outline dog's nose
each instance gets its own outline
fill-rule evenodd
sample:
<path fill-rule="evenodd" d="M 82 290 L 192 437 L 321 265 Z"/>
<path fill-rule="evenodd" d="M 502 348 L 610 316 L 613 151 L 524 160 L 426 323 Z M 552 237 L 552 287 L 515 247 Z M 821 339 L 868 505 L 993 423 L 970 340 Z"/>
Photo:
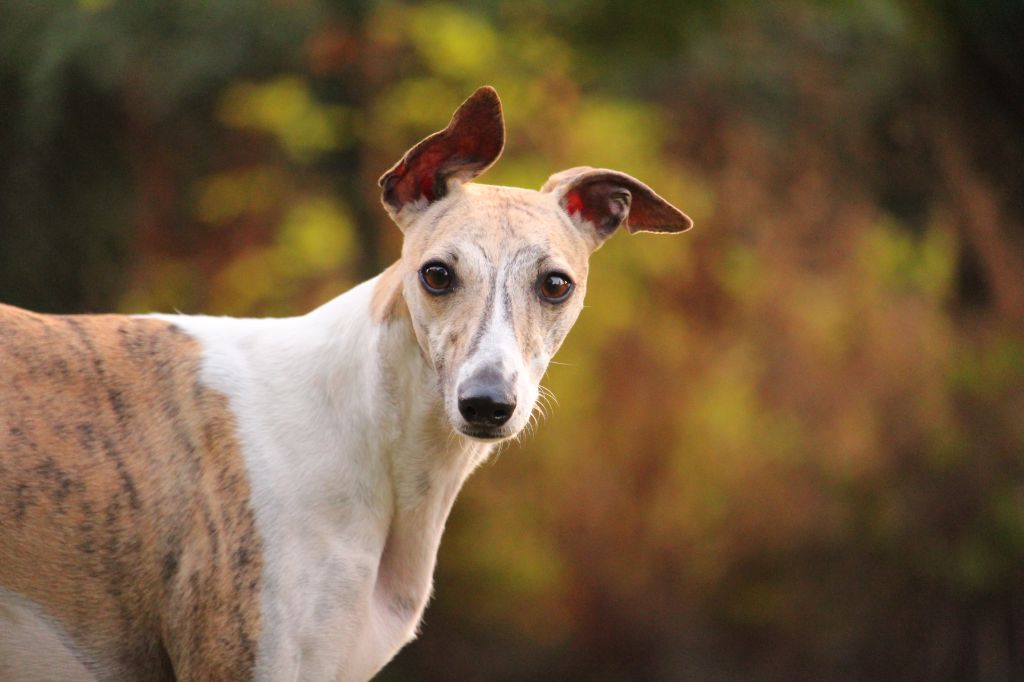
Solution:
<path fill-rule="evenodd" d="M 475 426 L 488 427 L 496 427 L 504 425 L 511 417 L 516 407 L 515 400 L 508 393 L 506 385 L 495 377 L 481 376 L 469 380 L 460 388 L 458 404 L 460 413 L 467 422 Z"/>
<path fill-rule="evenodd" d="M 498 399 L 492 395 L 475 395 L 460 399 L 458 404 L 460 412 L 468 423 L 478 426 L 487 426 L 492 427 L 504 425 L 511 417 L 516 407 L 515 403 L 502 399 Z"/>

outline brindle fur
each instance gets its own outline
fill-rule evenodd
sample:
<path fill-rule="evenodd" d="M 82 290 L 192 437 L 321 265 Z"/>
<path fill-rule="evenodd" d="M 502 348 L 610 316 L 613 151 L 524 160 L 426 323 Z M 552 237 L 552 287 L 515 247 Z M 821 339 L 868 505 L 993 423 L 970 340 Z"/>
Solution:
<path fill-rule="evenodd" d="M 0 587 L 32 601 L 67 631 L 80 661 L 99 679 L 163 680 L 168 679 L 237 680 L 251 677 L 260 627 L 259 594 L 262 562 L 259 539 L 248 504 L 249 486 L 226 398 L 198 383 L 199 347 L 195 341 L 166 321 L 118 316 L 45 316 L 0 304 Z"/>

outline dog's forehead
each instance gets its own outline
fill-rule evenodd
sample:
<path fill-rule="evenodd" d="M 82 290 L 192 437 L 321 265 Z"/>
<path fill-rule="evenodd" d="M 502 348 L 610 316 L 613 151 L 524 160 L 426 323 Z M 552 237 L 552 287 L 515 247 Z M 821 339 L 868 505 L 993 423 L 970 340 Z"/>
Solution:
<path fill-rule="evenodd" d="M 585 241 L 551 195 L 528 189 L 471 183 L 462 187 L 435 216 L 425 216 L 431 227 L 422 236 L 421 249 L 447 249 L 455 252 L 464 251 L 469 244 L 473 251 L 492 261 L 499 261 L 508 256 L 529 249 L 538 256 L 564 260 L 572 267 L 583 269 L 589 252 Z"/>

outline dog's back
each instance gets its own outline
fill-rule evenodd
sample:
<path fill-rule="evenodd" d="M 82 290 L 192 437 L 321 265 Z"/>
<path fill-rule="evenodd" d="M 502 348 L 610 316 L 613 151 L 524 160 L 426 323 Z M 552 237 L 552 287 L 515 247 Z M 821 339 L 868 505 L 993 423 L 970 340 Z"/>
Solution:
<path fill-rule="evenodd" d="M 163 679 L 167 678 L 244 679 L 252 672 L 258 635 L 261 556 L 249 502 L 248 484 L 234 431 L 234 421 L 225 399 L 199 383 L 200 348 L 192 338 L 164 320 L 115 316 L 45 316 L 0 304 L 0 679 L 26 679 L 39 661 L 75 660 L 96 679 Z"/>

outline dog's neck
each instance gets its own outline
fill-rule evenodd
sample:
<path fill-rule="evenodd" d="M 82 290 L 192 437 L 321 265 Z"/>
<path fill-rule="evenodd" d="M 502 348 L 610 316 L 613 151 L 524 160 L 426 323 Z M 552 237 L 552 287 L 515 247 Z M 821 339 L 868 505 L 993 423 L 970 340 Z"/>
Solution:
<path fill-rule="evenodd" d="M 395 595 L 411 589 L 414 593 L 402 595 L 392 606 L 422 610 L 428 597 L 440 539 L 455 498 L 466 478 L 491 450 L 491 445 L 472 440 L 453 431 L 445 413 L 437 372 L 419 345 L 403 298 L 399 263 L 395 263 L 375 281 L 369 316 L 376 328 L 375 343 L 371 346 L 377 365 L 374 391 L 382 411 L 380 423 L 390 426 L 380 454 L 388 462 L 393 501 L 393 514 L 378 574 L 378 592 Z"/>

